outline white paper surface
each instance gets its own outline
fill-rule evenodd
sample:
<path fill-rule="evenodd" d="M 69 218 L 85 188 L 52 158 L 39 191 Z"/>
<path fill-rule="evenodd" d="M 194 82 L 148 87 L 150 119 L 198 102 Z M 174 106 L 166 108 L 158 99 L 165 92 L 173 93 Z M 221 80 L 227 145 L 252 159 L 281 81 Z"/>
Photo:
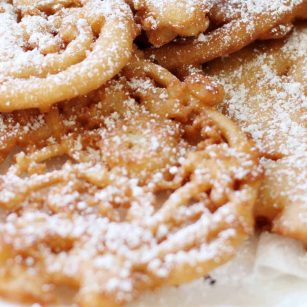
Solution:
<path fill-rule="evenodd" d="M 302 307 L 307 305 L 307 255 L 303 247 L 299 242 L 268 233 L 263 233 L 259 239 L 253 238 L 243 246 L 234 260 L 213 272 L 211 275 L 216 281 L 215 285 L 210 285 L 208 281 L 198 280 L 178 288 L 165 288 L 155 292 L 146 294 L 137 302 L 129 305 L 129 307 L 181 307 L 230 306 L 261 306 Z"/>

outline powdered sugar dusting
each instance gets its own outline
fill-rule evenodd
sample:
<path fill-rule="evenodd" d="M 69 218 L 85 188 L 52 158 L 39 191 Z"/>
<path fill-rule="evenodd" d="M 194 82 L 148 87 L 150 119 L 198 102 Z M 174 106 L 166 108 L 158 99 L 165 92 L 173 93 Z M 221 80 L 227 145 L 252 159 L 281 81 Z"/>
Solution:
<path fill-rule="evenodd" d="M 260 194 L 256 208 L 256 214 L 261 217 L 265 217 L 272 222 L 274 232 L 301 240 L 306 244 L 306 224 L 307 216 L 306 212 L 307 196 L 307 167 L 306 163 L 307 153 L 307 98 L 306 94 L 307 74 L 306 66 L 307 34 L 306 24 L 298 24 L 291 35 L 281 41 L 263 43 L 256 46 L 247 48 L 237 54 L 213 63 L 209 69 L 210 73 L 215 73 L 225 86 L 226 98 L 219 108 L 237 122 L 245 132 L 249 133 L 264 156 L 262 163 L 265 169 L 266 175 L 260 190 Z"/>
<path fill-rule="evenodd" d="M 225 88 L 226 96 L 225 102 L 220 107 L 232 118 L 238 121 L 243 130 L 251 135 L 262 152 L 269 157 L 278 157 L 299 152 L 304 153 L 307 149 L 307 144 L 303 141 L 307 139 L 306 120 L 306 108 L 307 104 L 306 91 L 306 62 L 305 51 L 307 47 L 307 32 L 303 28 L 294 32 L 284 45 L 279 46 L 283 43 L 278 42 L 267 48 L 263 47 L 255 48 L 249 56 L 247 50 L 229 59 L 222 60 L 219 65 L 226 65 L 218 73 L 217 78 L 222 81 Z"/>

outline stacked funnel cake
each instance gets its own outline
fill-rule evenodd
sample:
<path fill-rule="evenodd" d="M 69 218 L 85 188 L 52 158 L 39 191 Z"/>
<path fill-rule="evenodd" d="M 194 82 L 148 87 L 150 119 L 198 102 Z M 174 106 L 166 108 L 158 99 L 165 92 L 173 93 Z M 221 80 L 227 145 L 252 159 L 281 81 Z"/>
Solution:
<path fill-rule="evenodd" d="M 304 25 L 293 26 L 293 21 L 306 17 L 307 1 L 249 1 L 189 0 L 185 1 L 61 0 L 0 0 L 0 154 L 2 171 L 0 177 L 0 294 L 3 298 L 24 303 L 52 305 L 73 303 L 82 306 L 121 306 L 134 299 L 145 291 L 168 285 L 176 286 L 203 276 L 233 257 L 240 244 L 254 233 L 255 209 L 262 217 L 273 210 L 275 199 L 269 201 L 267 195 L 278 188 L 272 184 L 275 171 L 295 172 L 294 165 L 284 162 L 291 158 L 282 145 L 286 133 L 272 143 L 265 136 L 270 134 L 270 117 L 257 116 L 259 132 L 253 134 L 249 129 L 249 106 L 233 95 L 234 89 L 249 82 L 232 76 L 235 65 L 222 60 L 210 63 L 204 71 L 199 65 L 238 50 L 256 40 L 276 39 L 276 43 L 264 43 L 255 51 L 250 47 L 242 51 L 248 60 L 261 54 L 263 68 L 271 65 L 272 72 L 282 61 L 286 71 L 300 89 L 305 86 L 304 54 L 299 45 L 288 47 L 288 43 L 304 33 Z M 297 100 L 294 92 L 289 90 L 291 109 L 285 111 L 297 125 L 296 131 L 304 135 L 304 89 Z M 237 100 L 239 110 L 248 116 L 243 120 L 232 108 Z M 248 94 L 251 100 L 259 96 L 252 89 Z M 302 150 L 299 158 L 306 159 L 306 151 Z M 268 86 L 268 96 L 274 91 Z M 272 230 L 278 231 L 277 221 Z"/>

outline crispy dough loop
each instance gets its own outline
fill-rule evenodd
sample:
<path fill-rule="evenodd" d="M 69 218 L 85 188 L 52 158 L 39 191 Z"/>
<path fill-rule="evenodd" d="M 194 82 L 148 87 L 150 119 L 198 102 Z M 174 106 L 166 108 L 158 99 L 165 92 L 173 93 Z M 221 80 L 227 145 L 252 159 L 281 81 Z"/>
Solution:
<path fill-rule="evenodd" d="M 183 83 L 168 71 L 160 66 L 145 60 L 141 61 L 135 57 L 131 60 L 129 65 L 123 69 L 124 73 L 129 80 L 129 85 L 133 92 L 133 96 L 143 104 L 150 112 L 171 118 L 184 119 L 195 109 L 197 110 L 202 107 L 215 105 L 222 101 L 224 94 L 222 86 L 211 78 L 204 75 L 202 71 L 196 68 L 191 67 L 187 75 L 183 76 Z M 142 82 L 145 78 L 146 82 Z"/>
<path fill-rule="evenodd" d="M 52 2 L 47 4 L 43 1 L 31 2 L 31 5 L 23 1 L 17 1 L 16 6 L 6 2 L 3 6 L 4 10 L 0 16 L 0 21 L 11 29 L 12 40 L 16 39 L 16 53 L 6 54 L 4 50 L 0 68 L 0 108 L 1 112 L 32 108 L 49 109 L 52 104 L 84 94 L 96 89 L 116 75 L 127 62 L 131 54 L 133 41 L 135 33 L 132 15 L 128 6 L 122 0 L 110 1 L 87 0 L 82 2 L 76 1 L 64 1 L 57 6 Z M 23 42 L 22 46 L 18 45 L 21 38 Z"/>

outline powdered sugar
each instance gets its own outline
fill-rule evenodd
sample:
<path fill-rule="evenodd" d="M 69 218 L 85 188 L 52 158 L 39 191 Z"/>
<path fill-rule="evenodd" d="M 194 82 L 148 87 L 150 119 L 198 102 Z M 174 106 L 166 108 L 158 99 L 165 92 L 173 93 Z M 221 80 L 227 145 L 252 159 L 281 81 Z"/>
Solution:
<path fill-rule="evenodd" d="M 238 55 L 219 63 L 226 66 L 218 73 L 217 78 L 223 82 L 226 94 L 225 103 L 220 107 L 225 109 L 227 114 L 238 122 L 244 131 L 249 133 L 253 137 L 261 151 L 269 157 L 273 157 L 306 152 L 307 148 L 306 140 L 307 134 L 305 125 L 307 100 L 305 92 L 305 85 L 306 75 L 304 71 L 300 72 L 306 65 L 306 60 L 304 54 L 307 45 L 306 30 L 296 30 L 284 46 L 278 46 L 282 43 L 277 43 L 270 48 L 255 48 L 251 55 L 245 56 L 248 51 L 242 52 L 242 58 Z"/>

